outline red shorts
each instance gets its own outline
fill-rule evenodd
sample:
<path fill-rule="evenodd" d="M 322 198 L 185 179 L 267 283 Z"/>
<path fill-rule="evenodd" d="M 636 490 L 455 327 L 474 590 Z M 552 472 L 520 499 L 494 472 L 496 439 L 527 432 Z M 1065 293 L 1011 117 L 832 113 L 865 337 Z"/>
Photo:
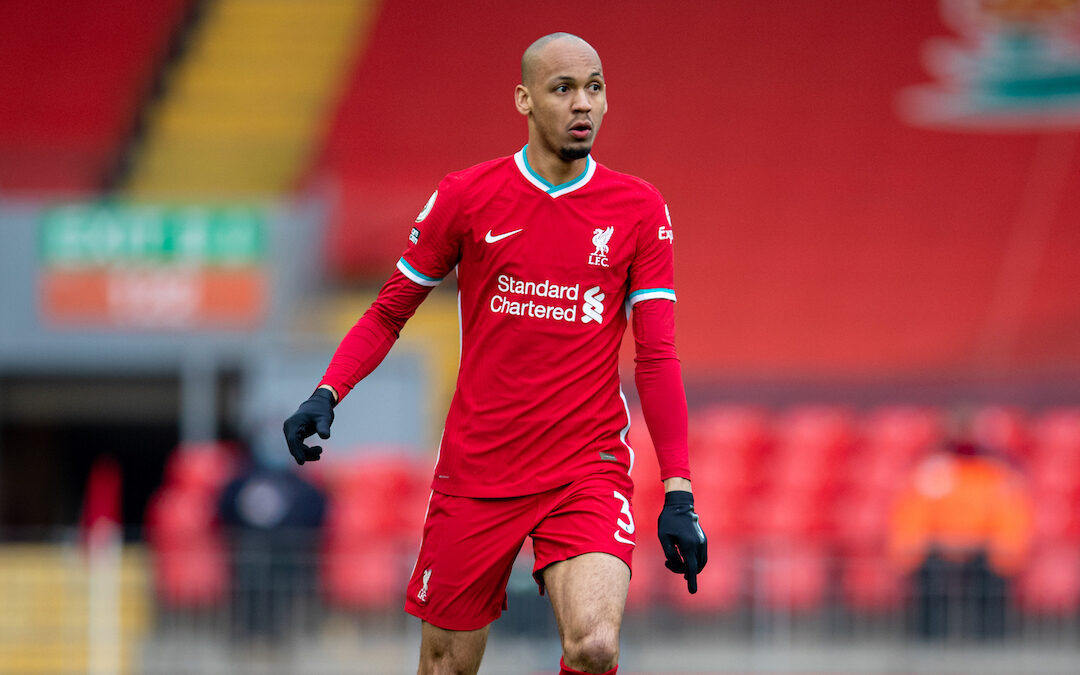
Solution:
<path fill-rule="evenodd" d="M 496 620 L 506 608 L 506 586 L 515 560 L 527 536 L 532 538 L 535 559 L 533 574 L 543 594 L 542 569 L 552 564 L 589 552 L 605 552 L 620 558 L 630 568 L 635 541 L 635 529 L 631 505 L 632 485 L 627 477 L 597 473 L 547 492 L 515 498 L 483 499 L 449 496 L 435 491 L 431 495 L 418 559 L 407 588 L 406 611 L 438 627 L 450 630 L 476 630 Z"/>

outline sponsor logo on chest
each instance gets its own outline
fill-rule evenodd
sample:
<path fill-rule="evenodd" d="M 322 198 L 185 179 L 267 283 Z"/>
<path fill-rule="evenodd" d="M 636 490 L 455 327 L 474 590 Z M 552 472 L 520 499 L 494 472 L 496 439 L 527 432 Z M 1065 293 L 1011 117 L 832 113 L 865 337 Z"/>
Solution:
<path fill-rule="evenodd" d="M 496 279 L 496 292 L 490 297 L 488 308 L 492 313 L 571 323 L 603 325 L 606 295 L 598 284 L 590 286 L 580 281 L 563 285 L 549 279 L 538 281 L 523 279 L 507 274 L 499 274 Z M 592 249 L 587 258 L 587 265 L 594 267 L 611 269 L 609 255 L 612 237 L 615 233 L 614 225 L 604 228 L 594 228 L 591 239 Z M 485 236 L 485 242 L 492 244 L 523 230 L 516 229 L 500 234 L 493 234 L 489 231 Z"/>
<path fill-rule="evenodd" d="M 602 324 L 605 307 L 603 303 L 606 297 L 599 286 L 593 286 L 582 291 L 581 284 L 560 285 L 549 280 L 537 282 L 518 279 L 510 275 L 502 274 L 497 279 L 497 291 L 490 299 L 489 308 L 492 313 L 526 317 L 572 323 L 591 323 Z"/>

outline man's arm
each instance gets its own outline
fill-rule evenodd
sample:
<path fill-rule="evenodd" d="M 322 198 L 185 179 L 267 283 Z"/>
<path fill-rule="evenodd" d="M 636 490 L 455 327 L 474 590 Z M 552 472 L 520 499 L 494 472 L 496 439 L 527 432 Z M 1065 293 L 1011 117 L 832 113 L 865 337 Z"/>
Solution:
<path fill-rule="evenodd" d="M 707 540 L 694 511 L 688 455 L 687 406 L 674 340 L 674 303 L 663 298 L 635 303 L 633 313 L 633 326 L 636 353 L 635 381 L 644 416 L 655 448 L 665 491 L 665 504 L 658 519 L 658 534 L 667 560 L 665 565 L 674 572 L 683 574 L 687 581 L 690 594 L 697 591 L 697 576 L 707 562 Z"/>
<path fill-rule="evenodd" d="M 283 429 L 290 452 L 298 464 L 319 459 L 322 451 L 321 446 L 307 446 L 303 441 L 316 432 L 323 439 L 329 438 L 334 415 L 333 407 L 350 392 L 355 385 L 374 370 L 383 360 L 398 337 L 404 325 L 431 291 L 432 287 L 415 284 L 397 270 L 383 286 L 376 300 L 345 336 L 339 345 L 316 391 L 284 422 Z"/>
<path fill-rule="evenodd" d="M 462 236 L 459 204 L 460 180 L 448 174 L 441 182 L 415 220 L 409 238 L 409 245 L 397 263 L 397 270 L 383 286 L 376 300 L 342 340 L 314 394 L 285 423 L 285 433 L 290 451 L 298 463 L 317 459 L 322 448 L 305 446 L 302 440 L 315 432 L 327 439 L 333 416 L 333 406 L 346 396 L 357 383 L 373 371 L 385 357 L 405 324 L 428 294 L 460 261 Z"/>
<path fill-rule="evenodd" d="M 371 373 L 383 360 L 399 336 L 404 325 L 431 291 L 432 287 L 418 285 L 407 278 L 399 271 L 395 271 L 382 288 L 376 300 L 345 336 L 339 345 L 319 385 L 330 390 L 334 394 L 335 402 L 340 402 L 358 382 Z"/>
<path fill-rule="evenodd" d="M 674 338 L 674 303 L 662 298 L 635 303 L 633 310 L 632 323 L 635 342 L 635 382 L 646 423 L 653 441 L 660 467 L 660 477 L 665 483 L 665 491 L 672 489 L 690 490 L 690 471 L 688 455 L 688 441 L 687 406 L 680 365 L 676 352 Z"/>

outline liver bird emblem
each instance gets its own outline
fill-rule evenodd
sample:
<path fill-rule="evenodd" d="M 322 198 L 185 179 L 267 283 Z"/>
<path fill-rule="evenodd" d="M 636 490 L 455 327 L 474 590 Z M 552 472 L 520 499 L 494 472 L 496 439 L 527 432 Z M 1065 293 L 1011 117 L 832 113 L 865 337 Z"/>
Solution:
<path fill-rule="evenodd" d="M 594 255 L 607 255 L 609 248 L 608 243 L 613 235 L 614 227 L 610 226 L 605 229 L 595 228 L 593 234 L 592 243 L 595 247 L 595 251 Z"/>

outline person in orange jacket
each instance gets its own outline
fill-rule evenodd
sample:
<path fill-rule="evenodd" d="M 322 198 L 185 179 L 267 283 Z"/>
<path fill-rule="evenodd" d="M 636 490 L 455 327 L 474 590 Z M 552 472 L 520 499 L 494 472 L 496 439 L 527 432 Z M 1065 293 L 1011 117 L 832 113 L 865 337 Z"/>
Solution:
<path fill-rule="evenodd" d="M 994 637 L 1002 635 L 1010 581 L 1028 557 L 1032 535 L 1032 503 L 1022 475 L 975 441 L 963 416 L 954 422 L 959 427 L 942 449 L 917 464 L 900 492 L 893 509 L 889 542 L 890 556 L 895 565 L 910 577 L 914 585 L 913 628 L 923 638 L 945 637 L 955 626 L 967 637 Z"/>

